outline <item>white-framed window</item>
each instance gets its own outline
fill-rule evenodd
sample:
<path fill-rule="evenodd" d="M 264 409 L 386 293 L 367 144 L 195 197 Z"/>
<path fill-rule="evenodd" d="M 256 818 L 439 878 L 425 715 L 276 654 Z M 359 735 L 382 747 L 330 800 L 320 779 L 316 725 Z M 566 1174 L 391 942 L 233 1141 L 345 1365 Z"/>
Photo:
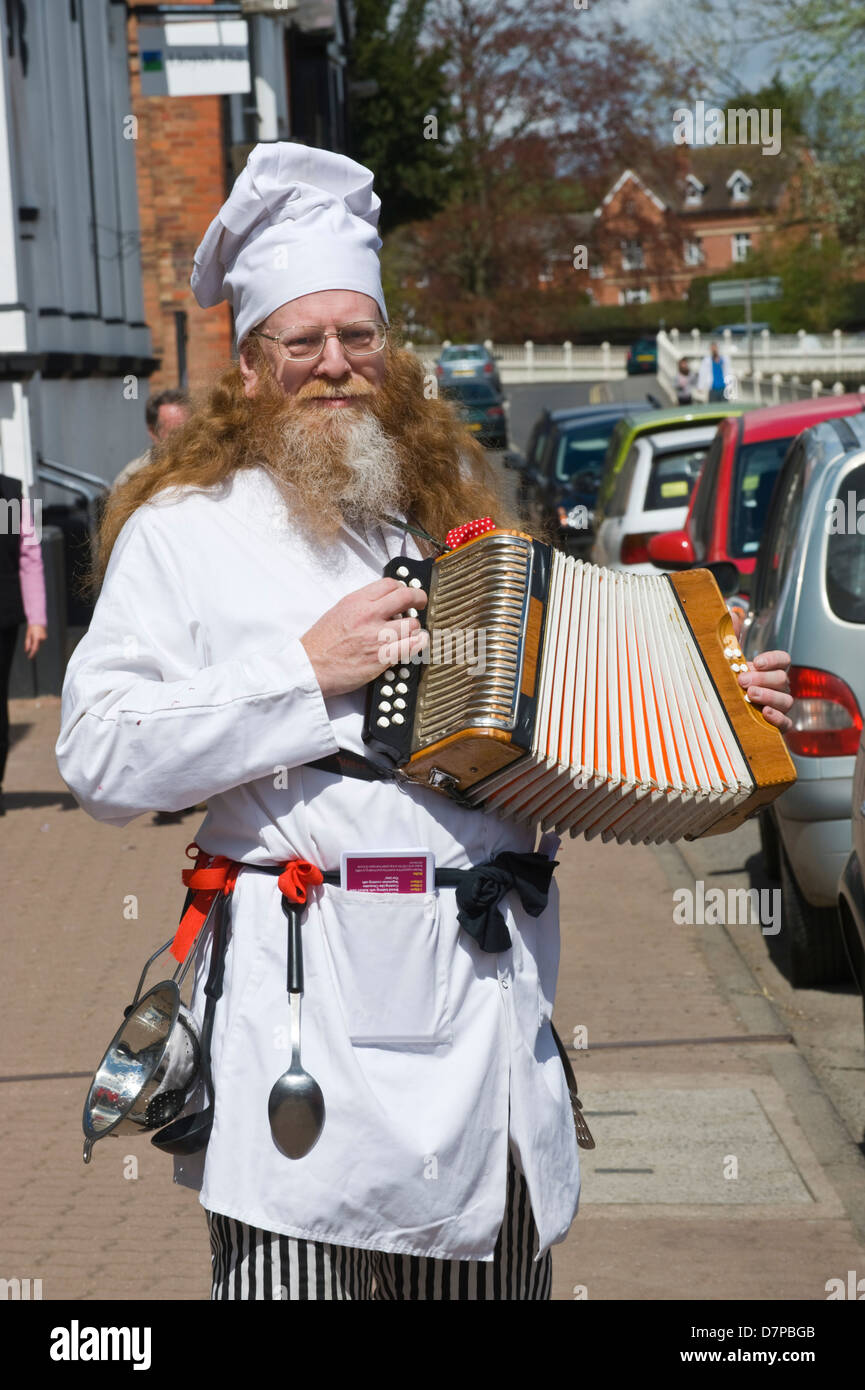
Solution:
<path fill-rule="evenodd" d="M 603 264 L 597 261 L 591 261 L 589 267 L 589 274 L 590 278 L 599 279 L 604 278 L 605 274 Z"/>
<path fill-rule="evenodd" d="M 642 269 L 644 264 L 643 252 L 640 240 L 625 240 L 621 242 L 622 256 L 622 266 L 624 270 Z"/>
<path fill-rule="evenodd" d="M 701 202 L 705 187 L 697 177 L 692 174 L 687 174 L 685 182 L 685 202 L 686 206 L 698 206 Z"/>
<path fill-rule="evenodd" d="M 732 201 L 740 203 L 748 201 L 753 181 L 742 170 L 735 170 L 728 180 L 726 185 L 729 190 Z"/>
<path fill-rule="evenodd" d="M 822 244 L 822 232 L 818 230 L 810 232 L 810 237 L 811 245 L 816 248 L 820 248 Z"/>
<path fill-rule="evenodd" d="M 752 241 L 750 233 L 736 233 L 731 237 L 732 251 L 732 258 L 733 262 L 742 262 L 746 260 L 751 250 Z"/>
<path fill-rule="evenodd" d="M 702 241 L 700 238 L 685 239 L 683 251 L 685 264 L 689 266 L 696 266 L 702 264 L 704 259 L 704 255 Z"/>
<path fill-rule="evenodd" d="M 635 289 L 627 289 L 619 291 L 619 301 L 621 305 L 634 304 L 641 304 L 650 302 L 651 297 L 650 292 L 647 288 L 637 288 Z"/>

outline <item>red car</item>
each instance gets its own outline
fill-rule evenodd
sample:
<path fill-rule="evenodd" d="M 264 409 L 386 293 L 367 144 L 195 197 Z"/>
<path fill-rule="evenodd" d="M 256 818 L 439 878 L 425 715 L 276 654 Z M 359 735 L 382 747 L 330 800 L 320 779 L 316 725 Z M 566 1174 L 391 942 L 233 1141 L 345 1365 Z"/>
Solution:
<path fill-rule="evenodd" d="M 859 393 L 803 400 L 754 410 L 721 421 L 691 496 L 688 514 L 683 530 L 656 534 L 648 543 L 649 558 L 664 569 L 679 569 L 719 562 L 732 562 L 738 570 L 742 589 L 741 577 L 753 573 L 774 485 L 790 443 L 802 430 L 827 418 L 856 414 L 865 409 L 865 397 Z"/>

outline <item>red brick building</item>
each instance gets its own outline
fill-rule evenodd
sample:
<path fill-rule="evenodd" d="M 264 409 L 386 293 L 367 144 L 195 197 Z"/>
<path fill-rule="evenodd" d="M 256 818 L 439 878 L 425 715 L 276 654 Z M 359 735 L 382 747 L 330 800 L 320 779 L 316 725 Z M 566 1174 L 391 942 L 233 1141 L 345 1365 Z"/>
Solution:
<path fill-rule="evenodd" d="M 669 174 L 649 176 L 627 168 L 618 177 L 594 212 L 568 219 L 575 246 L 586 246 L 585 269 L 574 265 L 594 303 L 608 305 L 686 298 L 693 278 L 722 272 L 744 262 L 768 237 L 798 239 L 808 236 L 816 237 L 832 229 L 830 202 L 814 162 L 805 150 L 765 157 L 758 146 L 718 146 L 688 149 L 676 157 Z"/>

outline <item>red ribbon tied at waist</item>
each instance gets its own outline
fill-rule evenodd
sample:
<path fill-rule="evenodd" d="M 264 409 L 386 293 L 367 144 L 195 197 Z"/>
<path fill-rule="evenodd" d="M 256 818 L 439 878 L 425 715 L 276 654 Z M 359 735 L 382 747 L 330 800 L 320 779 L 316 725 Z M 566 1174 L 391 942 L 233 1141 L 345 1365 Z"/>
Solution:
<path fill-rule="evenodd" d="M 171 947 L 171 952 L 180 964 L 185 960 L 196 939 L 217 894 L 221 891 L 227 898 L 234 888 L 238 872 L 243 867 L 241 863 L 222 855 L 210 856 L 193 841 L 186 849 L 187 857 L 192 858 L 190 851 L 195 851 L 195 866 L 182 871 L 182 882 L 195 893 L 181 919 Z M 322 872 L 313 864 L 298 858 L 287 862 L 278 880 L 278 886 L 285 897 L 294 903 L 305 904 L 307 900 L 307 886 L 317 886 L 323 882 Z"/>
<path fill-rule="evenodd" d="M 323 874 L 316 866 L 307 861 L 297 859 L 288 862 L 283 872 L 277 881 L 283 896 L 290 901 L 299 904 L 305 904 L 307 900 L 307 885 L 316 886 L 323 883 Z"/>

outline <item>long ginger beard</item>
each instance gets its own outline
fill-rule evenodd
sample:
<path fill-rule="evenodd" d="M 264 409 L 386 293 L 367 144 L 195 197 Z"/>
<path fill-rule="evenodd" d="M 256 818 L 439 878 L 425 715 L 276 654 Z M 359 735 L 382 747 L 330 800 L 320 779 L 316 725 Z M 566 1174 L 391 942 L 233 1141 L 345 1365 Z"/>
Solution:
<path fill-rule="evenodd" d="M 364 528 L 403 508 L 406 498 L 403 464 L 398 444 L 370 407 L 379 390 L 363 379 L 346 386 L 319 379 L 309 381 L 293 396 L 285 396 L 273 379 L 257 393 L 253 431 L 260 458 L 282 493 L 290 513 L 299 519 L 306 534 L 319 541 L 333 537 L 341 523 Z M 347 407 L 332 407 L 314 404 L 319 398 L 354 397 L 358 402 Z"/>

